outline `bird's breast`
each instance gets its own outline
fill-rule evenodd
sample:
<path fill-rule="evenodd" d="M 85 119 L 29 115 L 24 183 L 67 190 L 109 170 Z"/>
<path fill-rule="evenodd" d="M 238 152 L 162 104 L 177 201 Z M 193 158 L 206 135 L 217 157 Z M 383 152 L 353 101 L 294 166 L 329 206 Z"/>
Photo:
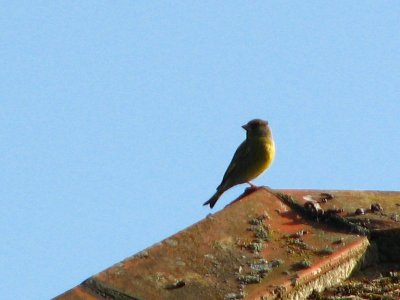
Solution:
<path fill-rule="evenodd" d="M 269 167 L 274 159 L 275 155 L 275 148 L 274 141 L 270 138 L 266 138 L 268 139 L 263 139 L 261 147 L 264 149 L 260 152 L 262 152 L 263 158 L 260 159 L 263 161 L 263 171 Z"/>
<path fill-rule="evenodd" d="M 274 158 L 275 154 L 275 148 L 273 140 L 269 138 L 261 138 L 256 140 L 251 143 L 251 154 L 248 161 L 247 160 L 248 165 L 246 166 L 247 172 L 246 172 L 249 179 L 251 180 L 257 177 L 267 169 L 271 164 Z"/>

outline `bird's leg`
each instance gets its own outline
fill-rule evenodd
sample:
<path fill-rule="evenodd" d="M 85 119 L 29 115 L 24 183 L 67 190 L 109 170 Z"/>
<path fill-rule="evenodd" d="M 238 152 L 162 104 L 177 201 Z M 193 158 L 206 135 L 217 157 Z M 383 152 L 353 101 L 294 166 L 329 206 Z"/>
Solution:
<path fill-rule="evenodd" d="M 253 184 L 249 181 L 247 182 L 246 183 L 250 185 L 250 188 L 254 189 L 259 188 L 257 186 Z"/>

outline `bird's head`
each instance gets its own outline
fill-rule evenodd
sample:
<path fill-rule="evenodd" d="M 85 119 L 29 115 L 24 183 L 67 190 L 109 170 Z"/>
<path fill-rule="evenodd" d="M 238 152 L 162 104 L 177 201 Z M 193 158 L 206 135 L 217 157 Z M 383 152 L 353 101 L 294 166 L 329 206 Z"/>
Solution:
<path fill-rule="evenodd" d="M 268 121 L 266 121 L 259 119 L 255 119 L 250 121 L 246 124 L 241 127 L 245 129 L 247 133 L 247 137 L 270 137 L 271 135 L 271 131 L 268 125 Z"/>

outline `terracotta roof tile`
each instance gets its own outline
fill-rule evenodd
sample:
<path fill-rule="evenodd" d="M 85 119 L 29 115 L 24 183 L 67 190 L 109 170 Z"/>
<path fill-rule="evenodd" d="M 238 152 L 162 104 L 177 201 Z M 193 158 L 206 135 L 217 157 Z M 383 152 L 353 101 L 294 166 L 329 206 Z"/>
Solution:
<path fill-rule="evenodd" d="M 71 290 L 57 297 L 58 300 L 71 299 L 254 299 L 270 299 L 283 296 L 293 299 L 303 299 L 314 290 L 320 290 L 347 279 L 353 270 L 359 266 L 365 257 L 375 257 L 368 251 L 370 243 L 377 243 L 380 255 L 388 260 L 395 258 L 400 244 L 387 247 L 387 243 L 400 240 L 400 192 L 288 190 L 275 191 L 261 188 L 256 191 L 245 195 L 222 210 L 184 230 L 90 278 Z"/>

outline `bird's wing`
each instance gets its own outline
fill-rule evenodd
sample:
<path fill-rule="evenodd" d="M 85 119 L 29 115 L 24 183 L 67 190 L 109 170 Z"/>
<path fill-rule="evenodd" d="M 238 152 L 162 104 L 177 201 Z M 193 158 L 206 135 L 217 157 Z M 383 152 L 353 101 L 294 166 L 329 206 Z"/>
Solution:
<path fill-rule="evenodd" d="M 245 140 L 238 148 L 235 153 L 223 177 L 223 179 L 220 185 L 220 187 L 224 187 L 223 186 L 229 178 L 230 178 L 237 168 L 237 166 L 243 163 L 243 161 L 247 161 L 247 157 L 249 156 L 250 152 L 250 148 L 248 144 Z M 228 188 L 230 187 L 225 187 Z"/>

